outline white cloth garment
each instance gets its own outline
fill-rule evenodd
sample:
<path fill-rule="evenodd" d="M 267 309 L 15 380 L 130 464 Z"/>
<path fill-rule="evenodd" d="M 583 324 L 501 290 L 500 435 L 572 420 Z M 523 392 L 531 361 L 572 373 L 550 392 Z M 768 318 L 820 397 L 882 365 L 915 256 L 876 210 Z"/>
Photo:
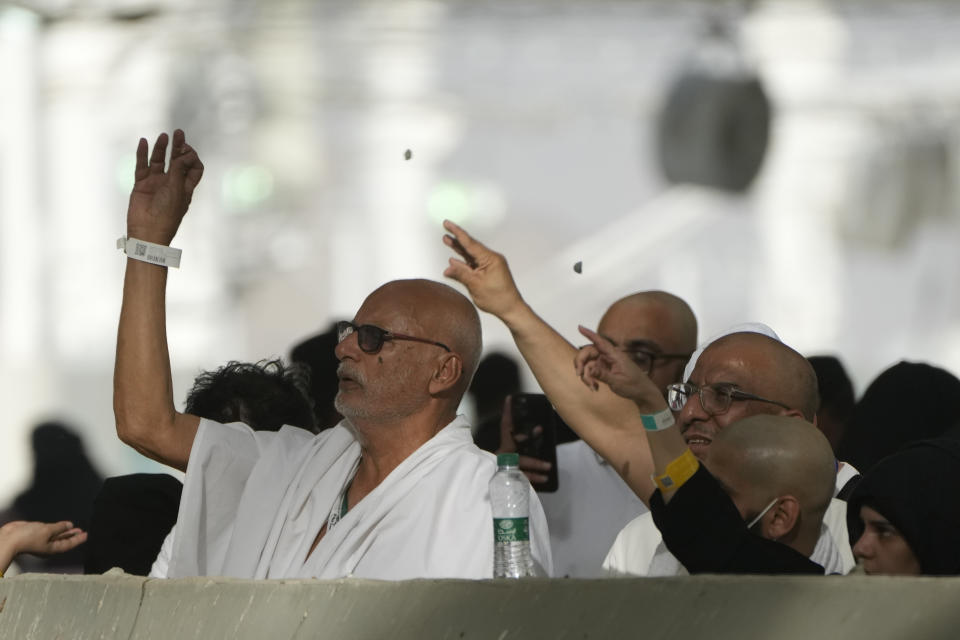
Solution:
<path fill-rule="evenodd" d="M 839 492 L 850 480 L 859 475 L 859 471 L 849 463 L 845 462 L 839 462 L 838 465 L 836 489 L 835 488 L 834 498 Z"/>
<path fill-rule="evenodd" d="M 618 535 L 603 564 L 607 576 L 665 576 L 688 575 L 686 570 L 666 547 L 650 513 L 645 513 L 631 521 Z M 846 574 L 853 568 L 855 563 L 848 539 L 846 523 L 846 503 L 840 500 L 833 499 L 825 514 L 819 539 L 810 559 L 825 567 L 825 574 Z"/>
<path fill-rule="evenodd" d="M 609 464 L 583 441 L 576 441 L 557 446 L 558 492 L 539 494 L 549 525 L 551 548 L 554 560 L 553 575 L 559 577 L 601 577 L 603 558 L 619 531 L 638 514 L 646 512 L 647 508 Z"/>
<path fill-rule="evenodd" d="M 173 547 L 173 541 L 175 536 L 176 526 L 175 524 L 165 538 L 157 557 L 151 567 L 148 577 L 155 578 L 167 578 L 169 571 L 169 565 Z"/>
<path fill-rule="evenodd" d="M 285 427 L 278 432 L 256 432 L 241 423 L 223 425 L 202 419 L 191 451 L 169 566 L 170 578 L 207 575 L 253 578 L 333 578 L 349 576 L 393 580 L 420 578 L 492 578 L 493 554 L 493 528 L 488 483 L 496 469 L 495 458 L 474 446 L 467 421 L 459 416 L 394 469 L 382 483 L 350 509 L 309 555 L 310 546 L 350 481 L 361 447 L 346 422 L 315 436 L 299 428 Z M 546 520 L 536 495 L 531 489 L 530 524 L 533 558 L 548 574 L 552 564 Z"/>

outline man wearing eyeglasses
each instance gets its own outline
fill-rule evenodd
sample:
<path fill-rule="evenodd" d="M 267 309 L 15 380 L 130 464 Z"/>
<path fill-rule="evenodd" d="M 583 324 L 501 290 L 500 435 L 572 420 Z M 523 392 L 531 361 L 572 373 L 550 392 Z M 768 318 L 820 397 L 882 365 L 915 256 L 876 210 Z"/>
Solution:
<path fill-rule="evenodd" d="M 668 385 L 668 405 L 676 417 L 677 427 L 687 447 L 700 460 L 706 459 L 712 443 L 726 427 L 748 417 L 762 415 L 794 417 L 813 423 L 819 401 L 815 373 L 804 357 L 775 338 L 757 331 L 770 331 L 761 324 L 750 331 L 736 331 L 710 342 L 698 356 L 686 382 Z M 613 575 L 649 575 L 658 576 L 684 574 L 686 570 L 668 549 L 648 512 L 636 518 L 619 533 L 604 562 L 604 569 Z M 852 569 L 854 561 L 847 542 L 843 502 L 833 500 L 827 510 L 827 524 L 820 527 L 820 536 L 813 551 L 813 561 L 824 567 L 827 573 L 845 573 Z"/>
<path fill-rule="evenodd" d="M 557 446 L 558 488 L 555 493 L 541 493 L 540 497 L 549 522 L 555 575 L 575 577 L 601 577 L 603 559 L 620 530 L 635 516 L 647 510 L 643 502 L 623 481 L 614 469 L 582 439 Z M 662 291 L 646 291 L 630 295 L 613 303 L 601 318 L 597 330 L 614 345 L 628 355 L 659 389 L 666 390 L 668 384 L 681 379 L 684 366 L 696 345 L 697 321 L 690 307 L 681 298 Z M 538 461 L 521 457 L 521 465 L 534 468 Z"/>
<path fill-rule="evenodd" d="M 394 580 L 420 578 L 487 578 L 493 575 L 493 526 L 487 485 L 496 470 L 494 458 L 473 445 L 468 423 L 455 412 L 475 370 L 482 349 L 479 316 L 470 301 L 447 285 L 419 279 L 386 283 L 368 296 L 352 321 L 338 324 L 339 388 L 335 405 L 346 421 L 317 435 L 286 426 L 278 432 L 255 432 L 242 423 L 221 424 L 173 409 L 164 307 L 167 261 L 175 250 L 169 248 L 202 173 L 201 163 L 179 130 L 174 133 L 169 171 L 165 169 L 166 134 L 160 135 L 148 160 L 146 139 L 137 148 L 136 179 L 128 210 L 127 264 L 117 346 L 114 403 L 119 438 L 147 456 L 187 472 L 168 571 L 170 577 L 213 575 L 253 578 L 335 578 L 349 576 Z M 534 560 L 549 574 L 551 561 L 545 516 L 532 490 L 529 519 Z"/>
<path fill-rule="evenodd" d="M 690 378 L 700 383 L 672 385 L 666 407 L 647 377 L 606 339 L 581 326 L 581 330 L 594 343 L 578 355 L 575 368 L 587 386 L 596 389 L 602 381 L 621 396 L 634 399 L 648 436 L 655 465 L 654 478 L 658 489 L 651 500 L 651 512 L 668 545 L 691 572 L 730 573 L 835 573 L 818 554 L 822 545 L 832 542 L 821 526 L 835 485 L 835 461 L 826 437 L 787 404 L 756 394 L 738 391 L 738 385 L 751 380 L 764 387 L 745 362 L 765 356 L 782 366 L 770 371 L 771 384 L 796 401 L 803 402 L 804 388 L 817 385 L 810 366 L 803 357 L 766 336 L 738 332 L 712 343 L 701 356 Z M 689 433 L 696 423 L 701 423 L 700 456 L 694 456 Z M 781 410 L 749 410 L 749 405 L 772 405 Z M 715 429 L 703 425 L 713 421 Z"/>
<path fill-rule="evenodd" d="M 646 505 L 656 487 L 651 479 L 654 470 L 648 440 L 636 406 L 600 384 L 592 395 L 584 393 L 582 384 L 569 368 L 569 361 L 578 356 L 577 350 L 544 321 L 523 300 L 513 280 L 504 257 L 481 244 L 460 227 L 448 221 L 443 224 L 450 234 L 443 240 L 461 259 L 452 258 L 445 274 L 466 285 L 477 307 L 498 317 L 510 330 L 519 349 L 561 417 L 612 467 Z M 705 353 L 698 362 L 699 370 L 687 381 L 694 384 L 673 389 L 674 403 L 691 396 L 697 399 L 684 405 L 689 409 L 679 418 L 680 428 L 694 453 L 706 450 L 719 430 L 736 419 L 760 413 L 803 417 L 813 422 L 818 401 L 814 374 L 804 358 L 778 341 L 756 334 L 757 338 L 730 338 L 733 349 L 714 350 L 718 360 L 711 364 L 712 355 Z M 650 574 L 650 562 L 662 541 L 647 512 L 636 519 L 648 521 L 647 536 L 631 536 L 629 548 L 634 550 L 625 566 L 606 567 L 618 573 Z M 823 561 L 842 571 L 852 566 L 852 554 L 833 540 L 845 544 L 845 531 L 834 531 L 823 552 L 832 559 Z M 673 558 L 663 570 L 662 575 L 676 574 L 680 564 Z M 768 341 L 740 353 L 737 347 L 758 341 L 761 337 Z M 707 387 L 702 396 L 712 413 L 703 411 L 700 388 Z"/>
<path fill-rule="evenodd" d="M 509 328 L 517 346 L 541 387 L 563 420 L 615 469 L 638 497 L 647 502 L 655 487 L 650 478 L 653 468 L 647 439 L 633 403 L 602 387 L 590 394 L 570 368 L 578 350 L 547 323 L 524 301 L 513 279 L 505 257 L 486 247 L 453 222 L 445 221 L 444 243 L 456 252 L 443 274 L 465 285 L 478 309 L 495 315 Z M 677 346 L 663 345 L 663 352 L 678 353 L 693 349 L 696 338 L 696 321 L 692 318 L 692 338 L 683 338 Z M 667 318 L 660 318 L 659 326 L 673 322 Z M 620 346 L 626 346 L 633 336 L 622 341 Z M 680 381 L 674 378 L 663 383 Z"/>

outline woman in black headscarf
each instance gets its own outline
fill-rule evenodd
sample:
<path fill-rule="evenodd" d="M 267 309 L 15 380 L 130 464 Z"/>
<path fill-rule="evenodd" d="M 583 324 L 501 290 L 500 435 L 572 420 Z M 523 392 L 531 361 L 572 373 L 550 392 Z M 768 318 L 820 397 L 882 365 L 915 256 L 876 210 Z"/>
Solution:
<path fill-rule="evenodd" d="M 39 424 L 32 433 L 32 443 L 34 458 L 34 475 L 32 485 L 17 497 L 12 506 L 0 520 L 18 520 L 48 522 L 69 521 L 87 529 L 94 500 L 102 484 L 102 477 L 93 466 L 78 435 L 63 423 L 52 421 Z M 83 549 L 74 549 L 47 558 L 21 557 L 18 563 L 24 571 L 67 572 L 80 573 L 83 562 Z"/>
<path fill-rule="evenodd" d="M 916 442 L 877 463 L 863 478 L 848 500 L 847 519 L 849 535 L 855 556 L 867 574 L 906 575 L 960 575 L 960 548 L 956 538 L 960 524 L 960 441 L 949 437 Z"/>

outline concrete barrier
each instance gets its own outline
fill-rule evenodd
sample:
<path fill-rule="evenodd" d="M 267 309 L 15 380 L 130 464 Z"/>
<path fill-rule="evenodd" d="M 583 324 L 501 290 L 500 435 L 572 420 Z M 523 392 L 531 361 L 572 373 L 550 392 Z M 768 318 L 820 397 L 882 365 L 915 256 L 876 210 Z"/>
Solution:
<path fill-rule="evenodd" d="M 652 579 L 486 581 L 482 582 L 421 580 L 395 583 L 349 579 L 333 581 L 260 581 L 221 579 L 152 580 L 121 574 L 98 576 L 60 576 L 31 574 L 0 580 L 0 639 L 186 639 L 427 638 L 471 639 L 558 638 L 703 638 L 739 640 L 746 638 L 795 640 L 908 638 L 923 640 L 960 638 L 960 579 L 839 577 L 746 577 L 712 576 Z"/>

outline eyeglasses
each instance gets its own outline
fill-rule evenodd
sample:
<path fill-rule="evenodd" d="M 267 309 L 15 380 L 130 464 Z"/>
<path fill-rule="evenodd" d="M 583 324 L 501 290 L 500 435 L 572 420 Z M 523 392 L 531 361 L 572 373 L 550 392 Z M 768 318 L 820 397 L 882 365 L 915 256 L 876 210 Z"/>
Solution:
<path fill-rule="evenodd" d="M 721 415 L 729 410 L 733 400 L 749 400 L 770 403 L 788 410 L 792 408 L 780 402 L 748 393 L 724 384 L 698 386 L 691 383 L 675 383 L 667 386 L 668 394 L 668 403 L 672 411 L 681 411 L 688 401 L 694 394 L 698 394 L 701 405 L 704 411 L 711 416 Z"/>
<path fill-rule="evenodd" d="M 692 354 L 675 354 L 655 353 L 644 348 L 626 346 L 622 348 L 630 357 L 639 368 L 649 375 L 655 366 L 656 360 L 668 360 L 679 359 L 688 360 Z"/>
<path fill-rule="evenodd" d="M 397 340 L 413 341 L 440 346 L 448 352 L 453 352 L 447 345 L 432 340 L 391 332 L 376 326 L 367 324 L 357 325 L 348 321 L 341 321 L 336 324 L 338 343 L 343 341 L 355 331 L 357 335 L 359 348 L 364 352 L 370 354 L 378 353 L 386 341 Z"/>

